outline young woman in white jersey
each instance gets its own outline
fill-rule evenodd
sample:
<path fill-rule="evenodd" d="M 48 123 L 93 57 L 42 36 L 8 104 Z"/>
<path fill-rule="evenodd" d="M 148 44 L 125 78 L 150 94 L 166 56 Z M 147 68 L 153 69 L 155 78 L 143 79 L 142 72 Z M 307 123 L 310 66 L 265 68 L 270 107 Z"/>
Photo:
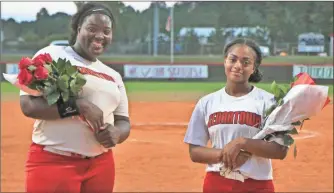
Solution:
<path fill-rule="evenodd" d="M 34 125 L 32 137 L 33 142 L 29 150 L 26 166 L 26 192 L 33 193 L 37 192 L 44 193 L 49 192 L 58 193 L 69 192 L 73 193 L 86 192 L 104 193 L 113 191 L 115 174 L 114 160 L 111 148 L 125 141 L 129 135 L 130 129 L 128 110 L 128 100 L 122 78 L 119 73 L 103 64 L 97 57 L 103 53 L 112 40 L 112 31 L 115 25 L 113 15 L 109 9 L 99 4 L 85 3 L 72 18 L 72 34 L 70 40 L 70 46 L 64 47 L 58 47 L 49 46 L 38 51 L 35 56 L 39 54 L 49 53 L 54 61 L 60 58 L 66 58 L 84 74 L 87 82 L 78 98 L 72 98 L 66 103 L 60 99 L 56 105 L 49 106 L 43 97 L 33 97 L 21 91 L 20 103 L 22 111 L 26 116 L 37 120 Z M 93 126 L 94 132 L 82 121 L 71 117 L 82 115 Z"/>
<path fill-rule="evenodd" d="M 274 103 L 274 96 L 267 92 L 250 84 L 250 82 L 259 82 L 262 77 L 259 68 L 262 58 L 261 51 L 258 45 L 254 41 L 246 39 L 236 39 L 228 44 L 224 49 L 224 65 L 227 82 L 225 87 L 213 93 L 207 95 L 201 98 L 196 105 L 191 117 L 184 140 L 185 143 L 189 144 L 189 151 L 191 159 L 194 162 L 207 164 L 206 175 L 204 180 L 203 189 L 203 193 L 220 192 L 274 192 L 272 172 L 271 159 L 285 159 L 289 148 L 283 145 L 281 136 L 277 136 L 267 140 L 258 140 L 250 139 L 258 132 L 265 111 Z M 224 175 L 220 175 L 220 171 L 221 163 L 230 170 Z M 212 148 L 206 146 L 211 140 Z"/>

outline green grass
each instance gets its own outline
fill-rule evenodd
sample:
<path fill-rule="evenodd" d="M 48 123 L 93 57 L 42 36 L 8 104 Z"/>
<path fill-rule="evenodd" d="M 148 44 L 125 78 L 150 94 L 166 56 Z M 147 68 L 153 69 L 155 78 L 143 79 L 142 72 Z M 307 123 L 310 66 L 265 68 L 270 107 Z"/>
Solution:
<path fill-rule="evenodd" d="M 297 64 L 295 63 L 302 64 L 333 64 L 333 57 L 329 57 L 307 56 L 288 56 L 284 57 L 280 56 L 271 56 L 264 59 L 262 63 L 265 64 Z M 129 55 L 117 56 L 119 55 L 112 56 L 108 55 L 108 56 L 105 55 L 101 57 L 101 60 L 105 62 L 126 63 L 148 62 L 152 62 L 169 63 L 171 58 L 168 56 L 159 56 L 155 57 L 149 56 L 142 56 L 144 55 L 138 56 Z M 189 56 L 183 55 L 185 56 L 175 56 L 174 60 L 175 62 L 198 63 L 221 63 L 223 60 L 222 56 L 206 56 L 208 55 L 202 56 Z M 9 55 L 1 55 L 1 61 L 12 62 L 18 62 L 24 55 L 13 54 Z M 27 56 L 30 57 L 32 56 Z"/>
<path fill-rule="evenodd" d="M 7 82 L 1 82 L 1 94 L 10 93 L 18 93 L 19 91 L 20 90 L 9 83 Z"/>
<path fill-rule="evenodd" d="M 170 92 L 168 93 L 190 92 L 209 93 L 218 90 L 226 84 L 219 82 L 203 82 L 205 83 L 199 82 L 125 82 L 126 88 L 127 88 L 127 92 L 133 94 L 137 93 L 150 92 Z M 19 91 L 17 88 L 6 82 L 1 82 L 1 94 L 8 93 L 18 93 Z M 270 92 L 270 83 L 259 83 L 254 85 L 258 87 Z M 333 94 L 333 85 L 329 85 L 329 95 L 332 96 Z"/>

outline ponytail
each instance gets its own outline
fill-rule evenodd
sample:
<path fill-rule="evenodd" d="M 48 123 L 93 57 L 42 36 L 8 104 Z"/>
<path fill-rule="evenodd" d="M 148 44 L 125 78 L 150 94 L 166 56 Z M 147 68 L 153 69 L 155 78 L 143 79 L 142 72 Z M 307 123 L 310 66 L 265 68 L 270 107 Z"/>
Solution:
<path fill-rule="evenodd" d="M 253 74 L 251 74 L 251 76 L 249 78 L 249 82 L 252 82 L 257 83 L 261 81 L 263 76 L 263 74 L 259 71 L 258 67 L 256 67 Z"/>

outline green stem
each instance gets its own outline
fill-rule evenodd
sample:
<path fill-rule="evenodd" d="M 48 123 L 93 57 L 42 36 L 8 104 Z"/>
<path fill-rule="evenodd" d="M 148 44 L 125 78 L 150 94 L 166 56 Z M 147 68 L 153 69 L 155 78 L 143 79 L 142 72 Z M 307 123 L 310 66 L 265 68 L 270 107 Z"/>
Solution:
<path fill-rule="evenodd" d="M 51 63 L 52 67 L 56 70 L 57 74 L 59 71 L 58 70 L 53 63 Z"/>
<path fill-rule="evenodd" d="M 56 82 L 57 80 L 57 78 L 52 75 L 48 77 L 50 78 L 50 79 Z"/>

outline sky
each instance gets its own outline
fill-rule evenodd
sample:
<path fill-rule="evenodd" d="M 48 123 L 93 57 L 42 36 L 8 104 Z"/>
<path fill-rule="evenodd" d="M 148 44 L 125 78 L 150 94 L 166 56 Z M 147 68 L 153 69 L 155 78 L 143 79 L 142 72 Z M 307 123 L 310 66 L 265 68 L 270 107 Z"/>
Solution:
<path fill-rule="evenodd" d="M 1 2 L 1 18 L 3 19 L 7 19 L 12 18 L 18 22 L 27 21 L 32 21 L 36 20 L 36 15 L 40 9 L 44 7 L 48 10 L 49 14 L 53 14 L 57 12 L 64 12 L 71 15 L 75 13 L 76 11 L 76 7 L 74 3 L 69 1 L 65 2 Z M 143 11 L 149 7 L 151 2 L 150 1 L 142 2 L 128 2 L 124 1 L 123 3 L 128 6 L 128 5 L 132 6 L 135 10 Z M 171 6 L 175 2 L 166 2 L 167 6 Z"/>

